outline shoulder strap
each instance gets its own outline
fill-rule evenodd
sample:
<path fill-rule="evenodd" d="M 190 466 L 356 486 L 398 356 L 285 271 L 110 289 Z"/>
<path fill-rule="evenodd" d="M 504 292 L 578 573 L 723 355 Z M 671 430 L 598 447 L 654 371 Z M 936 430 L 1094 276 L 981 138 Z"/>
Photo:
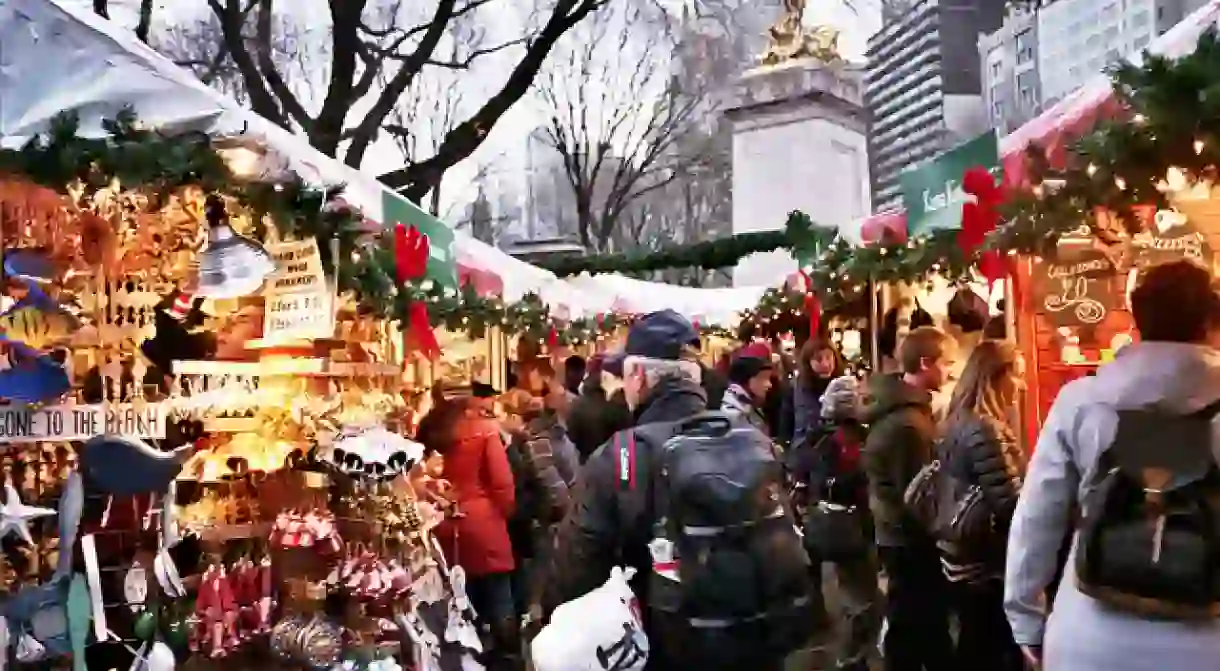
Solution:
<path fill-rule="evenodd" d="M 636 488 L 637 480 L 637 445 L 634 430 L 629 429 L 618 432 L 615 436 L 614 443 L 618 453 L 617 472 L 620 491 L 632 491 Z"/>
<path fill-rule="evenodd" d="M 1203 419 L 1214 419 L 1220 412 L 1220 399 L 1216 400 L 1190 415 L 1191 417 L 1195 417 Z"/>

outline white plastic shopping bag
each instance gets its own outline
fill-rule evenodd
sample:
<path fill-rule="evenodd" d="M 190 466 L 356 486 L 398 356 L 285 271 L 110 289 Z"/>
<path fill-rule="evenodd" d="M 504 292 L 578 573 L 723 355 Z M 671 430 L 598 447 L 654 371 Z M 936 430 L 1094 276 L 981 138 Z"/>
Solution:
<path fill-rule="evenodd" d="M 554 612 L 548 625 L 541 630 L 530 645 L 534 671 L 643 671 L 648 658 L 649 643 L 643 630 L 638 602 L 628 583 L 635 570 L 615 567 L 606 583 L 585 595 L 559 606 Z"/>

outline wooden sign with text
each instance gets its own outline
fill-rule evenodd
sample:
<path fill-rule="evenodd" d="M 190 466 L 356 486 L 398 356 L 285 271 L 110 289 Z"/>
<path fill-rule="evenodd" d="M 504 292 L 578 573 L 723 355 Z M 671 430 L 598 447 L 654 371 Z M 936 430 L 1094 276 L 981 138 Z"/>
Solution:
<path fill-rule="evenodd" d="M 166 434 L 167 413 L 164 405 L 157 403 L 139 405 L 129 404 L 66 405 L 36 407 L 20 405 L 0 406 L 0 442 L 84 441 L 102 434 L 141 438 L 163 439 Z"/>
<path fill-rule="evenodd" d="M 1071 252 L 1064 252 L 1055 260 L 1044 260 L 1033 267 L 1033 293 L 1036 301 L 1035 310 L 1043 314 L 1055 327 L 1066 326 L 1093 326 L 1102 322 L 1113 307 L 1115 296 L 1111 285 L 1115 274 L 1114 266 L 1108 257 L 1096 250 L 1080 250 Z"/>

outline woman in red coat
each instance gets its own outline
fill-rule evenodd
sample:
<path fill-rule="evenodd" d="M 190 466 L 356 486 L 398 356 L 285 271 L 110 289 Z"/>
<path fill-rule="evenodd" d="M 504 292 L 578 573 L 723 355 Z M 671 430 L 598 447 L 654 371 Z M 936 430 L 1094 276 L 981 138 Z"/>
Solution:
<path fill-rule="evenodd" d="M 473 605 L 480 619 L 491 627 L 499 657 L 510 660 L 519 656 L 519 633 L 512 589 L 512 574 L 516 566 L 507 528 L 507 519 L 514 513 L 515 489 L 513 476 L 497 422 L 484 416 L 465 399 L 445 400 L 421 420 L 417 437 L 429 450 L 439 452 L 444 458 L 444 476 L 452 486 L 449 494 L 456 506 L 456 512 L 438 527 L 437 534 L 449 562 L 463 567 L 468 577 L 467 587 Z"/>

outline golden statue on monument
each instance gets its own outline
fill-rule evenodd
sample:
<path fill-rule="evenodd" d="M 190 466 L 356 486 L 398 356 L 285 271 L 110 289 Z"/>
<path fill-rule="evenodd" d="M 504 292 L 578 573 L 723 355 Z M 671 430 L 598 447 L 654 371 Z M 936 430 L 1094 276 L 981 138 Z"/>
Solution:
<path fill-rule="evenodd" d="M 803 17 L 807 0 L 783 0 L 783 13 L 778 21 L 768 29 L 770 42 L 767 49 L 760 58 L 761 64 L 771 66 L 791 61 L 809 58 L 828 64 L 843 61 L 838 49 L 839 30 L 827 25 L 819 25 L 807 30 L 803 25 Z"/>

